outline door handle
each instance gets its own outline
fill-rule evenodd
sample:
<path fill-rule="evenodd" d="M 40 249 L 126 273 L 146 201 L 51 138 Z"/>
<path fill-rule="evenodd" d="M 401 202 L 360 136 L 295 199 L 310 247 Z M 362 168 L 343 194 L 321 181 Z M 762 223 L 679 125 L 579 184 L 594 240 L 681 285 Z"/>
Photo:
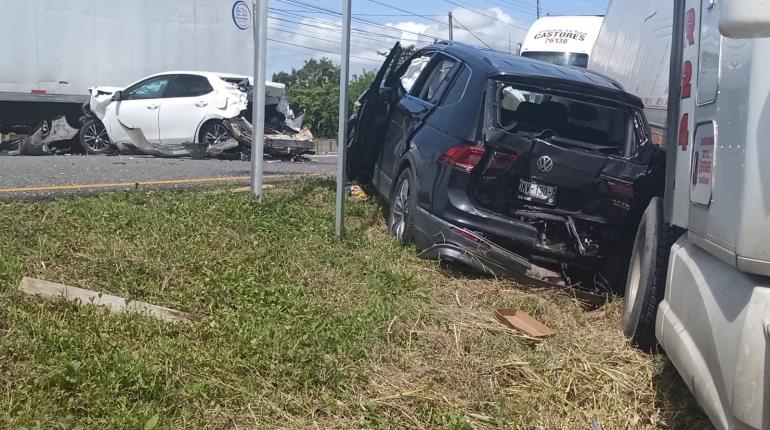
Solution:
<path fill-rule="evenodd" d="M 200 102 L 195 103 L 195 106 L 200 107 L 204 107 L 208 105 L 208 102 L 202 101 L 198 101 Z"/>
<path fill-rule="evenodd" d="M 147 105 L 146 108 L 150 110 L 154 110 L 159 108 L 159 105 L 155 104 L 150 104 L 152 105 Z"/>

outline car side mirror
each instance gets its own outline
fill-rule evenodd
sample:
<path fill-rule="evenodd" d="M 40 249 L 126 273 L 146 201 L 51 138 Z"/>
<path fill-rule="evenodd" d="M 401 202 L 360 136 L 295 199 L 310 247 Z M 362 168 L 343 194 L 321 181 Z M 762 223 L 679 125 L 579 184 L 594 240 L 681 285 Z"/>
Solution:
<path fill-rule="evenodd" d="M 720 3 L 720 21 L 719 26 L 721 34 L 727 37 L 741 39 L 770 37 L 770 0 L 725 0 Z"/>
<path fill-rule="evenodd" d="M 121 101 L 123 96 L 122 91 L 116 91 L 112 96 L 112 101 Z"/>

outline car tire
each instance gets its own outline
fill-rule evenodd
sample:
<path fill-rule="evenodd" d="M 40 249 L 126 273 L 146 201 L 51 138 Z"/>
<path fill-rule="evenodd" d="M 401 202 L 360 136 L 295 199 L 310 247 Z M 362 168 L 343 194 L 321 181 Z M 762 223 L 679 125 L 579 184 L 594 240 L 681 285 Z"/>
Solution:
<path fill-rule="evenodd" d="M 391 193 L 390 200 L 390 206 L 388 214 L 388 231 L 400 244 L 405 245 L 412 243 L 415 237 L 414 218 L 414 214 L 416 210 L 416 182 L 412 173 L 411 169 L 408 167 L 401 171 Z"/>
<path fill-rule="evenodd" d="M 90 154 L 104 154 L 112 152 L 112 145 L 106 130 L 102 122 L 96 118 L 90 118 L 84 122 L 79 132 L 78 141 L 83 152 Z"/>
<path fill-rule="evenodd" d="M 655 327 L 657 309 L 664 295 L 670 249 L 679 236 L 679 231 L 663 222 L 663 205 L 660 197 L 656 197 L 651 200 L 642 217 L 636 235 L 628 269 L 623 310 L 623 332 L 639 349 L 650 350 L 656 346 Z"/>
<path fill-rule="evenodd" d="M 201 128 L 199 135 L 199 143 L 205 143 L 209 145 L 222 142 L 231 138 L 231 134 L 229 129 L 222 120 L 213 120 L 204 124 Z"/>

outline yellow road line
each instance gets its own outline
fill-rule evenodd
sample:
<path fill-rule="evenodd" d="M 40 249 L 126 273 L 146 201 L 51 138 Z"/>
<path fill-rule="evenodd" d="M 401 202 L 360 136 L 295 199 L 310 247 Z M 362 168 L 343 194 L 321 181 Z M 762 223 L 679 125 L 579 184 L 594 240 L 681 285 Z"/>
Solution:
<path fill-rule="evenodd" d="M 250 180 L 250 176 L 232 176 L 227 177 L 193 178 L 187 179 L 165 180 L 142 181 L 107 183 L 57 185 L 37 186 L 8 188 L 0 189 L 0 193 L 30 192 L 49 191 L 60 191 L 71 190 L 92 189 L 115 188 L 160 185 L 175 185 L 226 182 L 232 182 Z M 277 177 L 282 175 L 264 175 L 265 178 Z"/>

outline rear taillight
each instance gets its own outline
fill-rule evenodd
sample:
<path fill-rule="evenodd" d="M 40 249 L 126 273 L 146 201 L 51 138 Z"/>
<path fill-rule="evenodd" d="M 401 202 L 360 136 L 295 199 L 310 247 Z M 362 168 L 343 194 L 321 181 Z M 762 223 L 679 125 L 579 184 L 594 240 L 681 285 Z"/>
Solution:
<path fill-rule="evenodd" d="M 453 146 L 443 153 L 439 159 L 439 163 L 448 165 L 457 170 L 465 172 L 470 172 L 478 165 L 484 154 L 484 147 L 480 145 L 474 145 L 462 143 Z"/>
<path fill-rule="evenodd" d="M 474 233 L 464 229 L 455 226 L 451 226 L 450 230 L 466 239 L 471 241 L 475 243 L 479 246 L 488 249 L 492 248 L 491 247 L 490 243 L 478 235 Z"/>

